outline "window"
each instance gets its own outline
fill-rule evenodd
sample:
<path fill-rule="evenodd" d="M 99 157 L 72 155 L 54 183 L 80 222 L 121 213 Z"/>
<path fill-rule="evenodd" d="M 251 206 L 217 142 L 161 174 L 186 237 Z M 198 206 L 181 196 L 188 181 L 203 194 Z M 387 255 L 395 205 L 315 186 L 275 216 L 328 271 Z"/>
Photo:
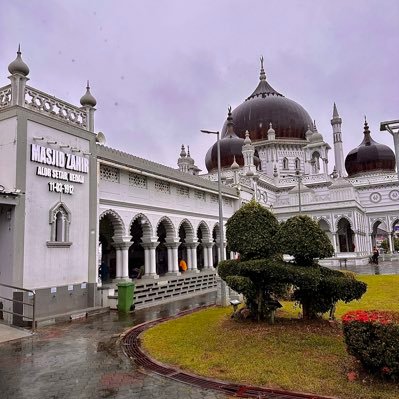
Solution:
<path fill-rule="evenodd" d="M 300 160 L 301 159 L 297 158 L 295 160 L 295 168 L 296 170 L 300 170 Z"/>
<path fill-rule="evenodd" d="M 313 171 L 314 174 L 318 174 L 320 171 L 320 156 L 319 152 L 315 151 L 312 155 L 311 163 Z"/>
<path fill-rule="evenodd" d="M 163 181 L 159 180 L 155 180 L 155 190 L 159 192 L 165 193 L 166 194 L 170 194 L 170 183 L 168 182 Z"/>
<path fill-rule="evenodd" d="M 288 169 L 288 160 L 285 156 L 285 158 L 283 158 L 282 165 L 283 165 L 283 169 Z"/>
<path fill-rule="evenodd" d="M 133 187 L 139 187 L 137 188 L 147 189 L 147 180 L 146 176 L 145 176 L 130 172 L 129 175 L 129 185 Z"/>
<path fill-rule="evenodd" d="M 49 216 L 49 223 L 51 227 L 50 240 L 46 242 L 48 247 L 68 247 L 73 244 L 69 241 L 69 233 L 70 217 L 71 215 L 69 210 L 65 204 L 59 201 L 50 211 Z"/>
<path fill-rule="evenodd" d="M 104 165 L 100 165 L 100 179 L 103 180 L 116 183 L 119 183 L 120 179 L 120 176 L 119 169 L 110 166 Z"/>

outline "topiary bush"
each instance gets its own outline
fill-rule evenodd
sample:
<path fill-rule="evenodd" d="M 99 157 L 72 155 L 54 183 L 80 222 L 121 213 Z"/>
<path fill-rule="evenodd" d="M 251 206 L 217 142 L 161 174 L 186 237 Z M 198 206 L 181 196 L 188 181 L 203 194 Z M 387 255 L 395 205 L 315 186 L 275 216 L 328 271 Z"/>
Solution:
<path fill-rule="evenodd" d="M 240 208 L 226 223 L 226 238 L 230 249 L 235 252 L 239 252 L 241 260 L 260 259 L 269 257 L 275 254 L 279 249 L 275 242 L 274 237 L 280 227 L 275 216 L 267 209 L 253 200 Z"/>
<path fill-rule="evenodd" d="M 325 233 L 313 219 L 305 215 L 298 215 L 289 219 L 281 224 L 278 232 L 275 238 L 279 244 L 282 252 L 294 257 L 295 263 L 301 266 L 313 266 L 315 258 L 321 259 L 333 256 L 334 249 L 328 237 Z"/>
<path fill-rule="evenodd" d="M 367 311 L 359 310 L 346 313 L 342 318 L 344 337 L 348 353 L 358 359 L 365 369 L 374 374 L 377 374 L 394 381 L 399 381 L 399 312 Z"/>

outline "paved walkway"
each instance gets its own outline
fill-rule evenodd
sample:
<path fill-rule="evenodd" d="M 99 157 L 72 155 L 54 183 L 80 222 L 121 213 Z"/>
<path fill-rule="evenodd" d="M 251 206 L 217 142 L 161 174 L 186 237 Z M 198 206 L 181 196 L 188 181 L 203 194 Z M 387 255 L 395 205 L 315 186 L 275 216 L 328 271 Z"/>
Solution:
<path fill-rule="evenodd" d="M 26 337 L 31 336 L 30 332 L 26 330 L 8 326 L 8 325 L 4 324 L 0 322 L 0 343 L 5 342 L 6 342 Z"/>
<path fill-rule="evenodd" d="M 121 316 L 114 312 L 79 321 L 43 328 L 34 336 L 20 340 L 0 344 L 0 398 L 27 398 L 31 399 L 92 398 L 188 399 L 206 399 L 227 398 L 224 395 L 177 382 L 157 375 L 143 374 L 121 353 L 117 340 L 122 332 L 145 321 L 168 316 L 189 308 L 214 303 L 214 294 L 207 294 L 190 299 L 139 311 L 131 315 Z"/>

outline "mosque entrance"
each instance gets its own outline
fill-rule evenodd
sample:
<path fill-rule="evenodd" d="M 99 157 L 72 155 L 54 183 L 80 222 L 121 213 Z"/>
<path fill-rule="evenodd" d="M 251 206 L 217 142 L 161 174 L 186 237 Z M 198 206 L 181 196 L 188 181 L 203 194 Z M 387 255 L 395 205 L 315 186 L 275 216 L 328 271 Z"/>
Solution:
<path fill-rule="evenodd" d="M 144 254 L 144 248 L 142 247 L 143 229 L 143 223 L 142 219 L 138 218 L 131 224 L 130 233 L 132 237 L 131 241 L 133 242 L 129 249 L 129 277 L 133 278 L 142 277 L 145 271 L 144 268 L 145 261 Z"/>
<path fill-rule="evenodd" d="M 116 276 L 116 252 L 114 246 L 114 242 L 113 237 L 115 234 L 115 232 L 112 221 L 112 217 L 110 215 L 106 215 L 100 220 L 99 227 L 99 244 L 100 246 L 99 253 L 101 257 L 100 262 L 99 273 L 102 283 L 106 283 L 112 281 Z"/>

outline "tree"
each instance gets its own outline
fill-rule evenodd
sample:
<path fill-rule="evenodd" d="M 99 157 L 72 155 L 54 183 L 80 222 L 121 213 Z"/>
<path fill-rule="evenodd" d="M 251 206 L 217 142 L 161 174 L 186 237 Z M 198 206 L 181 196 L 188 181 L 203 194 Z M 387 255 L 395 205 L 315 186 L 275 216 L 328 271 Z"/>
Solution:
<path fill-rule="evenodd" d="M 312 266 L 314 263 L 314 259 L 321 259 L 332 256 L 334 252 L 334 249 L 328 237 L 315 221 L 308 216 L 304 215 L 299 215 L 289 219 L 285 222 L 281 224 L 279 231 L 274 239 L 278 242 L 283 253 L 293 256 L 296 264 L 303 266 Z"/>
<path fill-rule="evenodd" d="M 241 260 L 260 259 L 264 259 L 274 255 L 279 250 L 275 244 L 274 237 L 280 227 L 275 216 L 268 210 L 257 202 L 253 200 L 243 206 L 230 218 L 226 224 L 226 238 L 231 250 L 240 254 Z"/>

